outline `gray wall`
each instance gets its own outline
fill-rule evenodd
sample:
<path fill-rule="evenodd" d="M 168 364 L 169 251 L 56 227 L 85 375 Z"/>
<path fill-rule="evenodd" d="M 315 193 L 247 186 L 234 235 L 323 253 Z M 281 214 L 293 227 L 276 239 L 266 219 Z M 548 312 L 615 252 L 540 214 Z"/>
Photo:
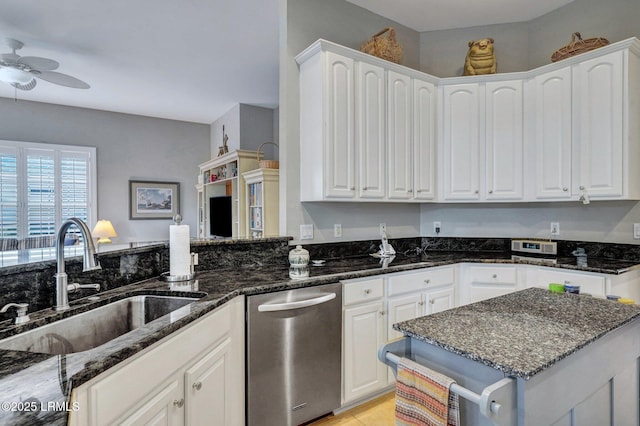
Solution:
<path fill-rule="evenodd" d="M 343 237 L 337 241 L 360 240 L 378 236 L 378 223 L 386 221 L 389 237 L 403 237 L 416 236 L 419 232 L 419 205 L 360 204 L 350 203 L 300 203 L 299 173 L 299 73 L 294 57 L 316 40 L 321 38 L 356 49 L 373 34 L 388 26 L 393 26 L 396 30 L 398 39 L 404 49 L 404 65 L 419 68 L 419 33 L 342 0 L 281 0 L 281 17 L 287 21 L 281 33 L 280 82 L 280 159 L 281 163 L 280 180 L 280 227 L 281 233 L 299 238 L 299 224 L 313 224 L 315 229 L 314 242 L 334 241 L 332 225 L 340 223 L 343 227 Z"/>
<path fill-rule="evenodd" d="M 191 226 L 191 234 L 195 236 L 196 226 L 196 198 L 194 185 L 197 181 L 198 165 L 210 158 L 209 145 L 210 130 L 208 125 L 161 119 L 64 106 L 0 98 L 0 139 L 92 146 L 97 148 L 98 218 L 111 220 L 119 236 L 113 239 L 114 243 L 134 241 L 168 240 L 170 220 L 129 220 L 128 179 L 135 179 L 180 182 L 181 197 L 181 212 L 185 223 Z"/>
<path fill-rule="evenodd" d="M 498 64 L 498 72 L 521 71 L 550 63 L 550 56 L 557 49 L 568 43 L 572 32 L 579 30 L 584 38 L 602 36 L 613 42 L 640 35 L 640 0 L 610 0 L 606 2 L 594 0 L 576 0 L 569 5 L 526 23 L 501 25 L 425 33 L 421 35 L 422 70 L 442 76 L 457 75 L 466 54 L 466 43 L 471 39 L 490 36 L 495 38 Z M 421 236 L 433 236 L 433 221 L 442 221 L 442 236 L 511 237 L 549 237 L 549 221 L 560 222 L 560 239 L 630 243 L 640 243 L 633 239 L 633 222 L 640 222 L 640 204 L 635 202 L 612 202 L 600 201 L 585 205 L 578 203 L 548 203 L 473 205 L 423 204 L 421 210 Z"/>

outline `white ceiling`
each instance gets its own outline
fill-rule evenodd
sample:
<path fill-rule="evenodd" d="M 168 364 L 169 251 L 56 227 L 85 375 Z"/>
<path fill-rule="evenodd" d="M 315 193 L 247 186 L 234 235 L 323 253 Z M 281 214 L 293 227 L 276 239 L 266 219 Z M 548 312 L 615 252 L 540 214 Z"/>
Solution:
<path fill-rule="evenodd" d="M 420 32 L 479 26 L 504 23 L 529 21 L 574 1 L 573 0 L 445 0 L 346 0 L 352 3 Z"/>
<path fill-rule="evenodd" d="M 23 56 L 39 56 L 53 59 L 61 63 L 58 71 L 86 81 L 92 87 L 86 90 L 68 88 L 41 81 L 32 91 L 21 91 L 0 82 L 0 97 L 28 100 L 202 123 L 212 123 L 238 102 L 275 108 L 278 104 L 278 39 L 279 23 L 278 0 L 63 0 L 53 1 L 31 0 L 2 0 L 0 19 L 0 53 L 10 53 L 2 41 L 6 36 L 26 43 L 17 53 Z M 568 3 L 573 0 L 488 0 L 472 2 L 460 0 L 348 0 L 418 31 L 466 27 L 496 23 L 526 21 Z"/>

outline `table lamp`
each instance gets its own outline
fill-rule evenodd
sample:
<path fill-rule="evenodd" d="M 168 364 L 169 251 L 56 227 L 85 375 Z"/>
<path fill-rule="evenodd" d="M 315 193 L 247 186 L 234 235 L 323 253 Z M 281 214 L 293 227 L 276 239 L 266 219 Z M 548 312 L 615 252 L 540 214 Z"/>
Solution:
<path fill-rule="evenodd" d="M 110 220 L 99 220 L 96 224 L 92 232 L 92 236 L 98 238 L 97 244 L 106 244 L 111 243 L 111 237 L 117 237 L 117 234 Z"/>

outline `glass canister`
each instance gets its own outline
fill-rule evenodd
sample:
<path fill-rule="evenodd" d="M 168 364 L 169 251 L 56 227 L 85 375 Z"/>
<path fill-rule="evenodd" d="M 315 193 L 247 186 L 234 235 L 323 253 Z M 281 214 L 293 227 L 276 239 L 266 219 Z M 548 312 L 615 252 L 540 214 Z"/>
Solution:
<path fill-rule="evenodd" d="M 309 269 L 308 264 L 310 259 L 309 252 L 300 245 L 297 245 L 294 249 L 289 252 L 289 260 L 290 266 L 289 273 L 290 277 L 295 279 L 300 278 L 304 278 L 309 276 Z"/>

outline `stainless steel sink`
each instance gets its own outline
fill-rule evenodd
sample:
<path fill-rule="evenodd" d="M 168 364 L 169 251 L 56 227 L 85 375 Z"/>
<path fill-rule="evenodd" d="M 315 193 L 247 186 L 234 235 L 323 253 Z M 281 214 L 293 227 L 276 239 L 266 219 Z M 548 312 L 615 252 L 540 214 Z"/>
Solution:
<path fill-rule="evenodd" d="M 78 314 L 19 334 L 0 341 L 0 349 L 24 351 L 53 354 L 66 354 L 79 352 L 97 347 L 127 333 L 167 314 L 178 317 L 182 317 L 190 312 L 189 304 L 199 299 L 195 298 L 142 295 L 119 300 L 89 311 Z"/>

